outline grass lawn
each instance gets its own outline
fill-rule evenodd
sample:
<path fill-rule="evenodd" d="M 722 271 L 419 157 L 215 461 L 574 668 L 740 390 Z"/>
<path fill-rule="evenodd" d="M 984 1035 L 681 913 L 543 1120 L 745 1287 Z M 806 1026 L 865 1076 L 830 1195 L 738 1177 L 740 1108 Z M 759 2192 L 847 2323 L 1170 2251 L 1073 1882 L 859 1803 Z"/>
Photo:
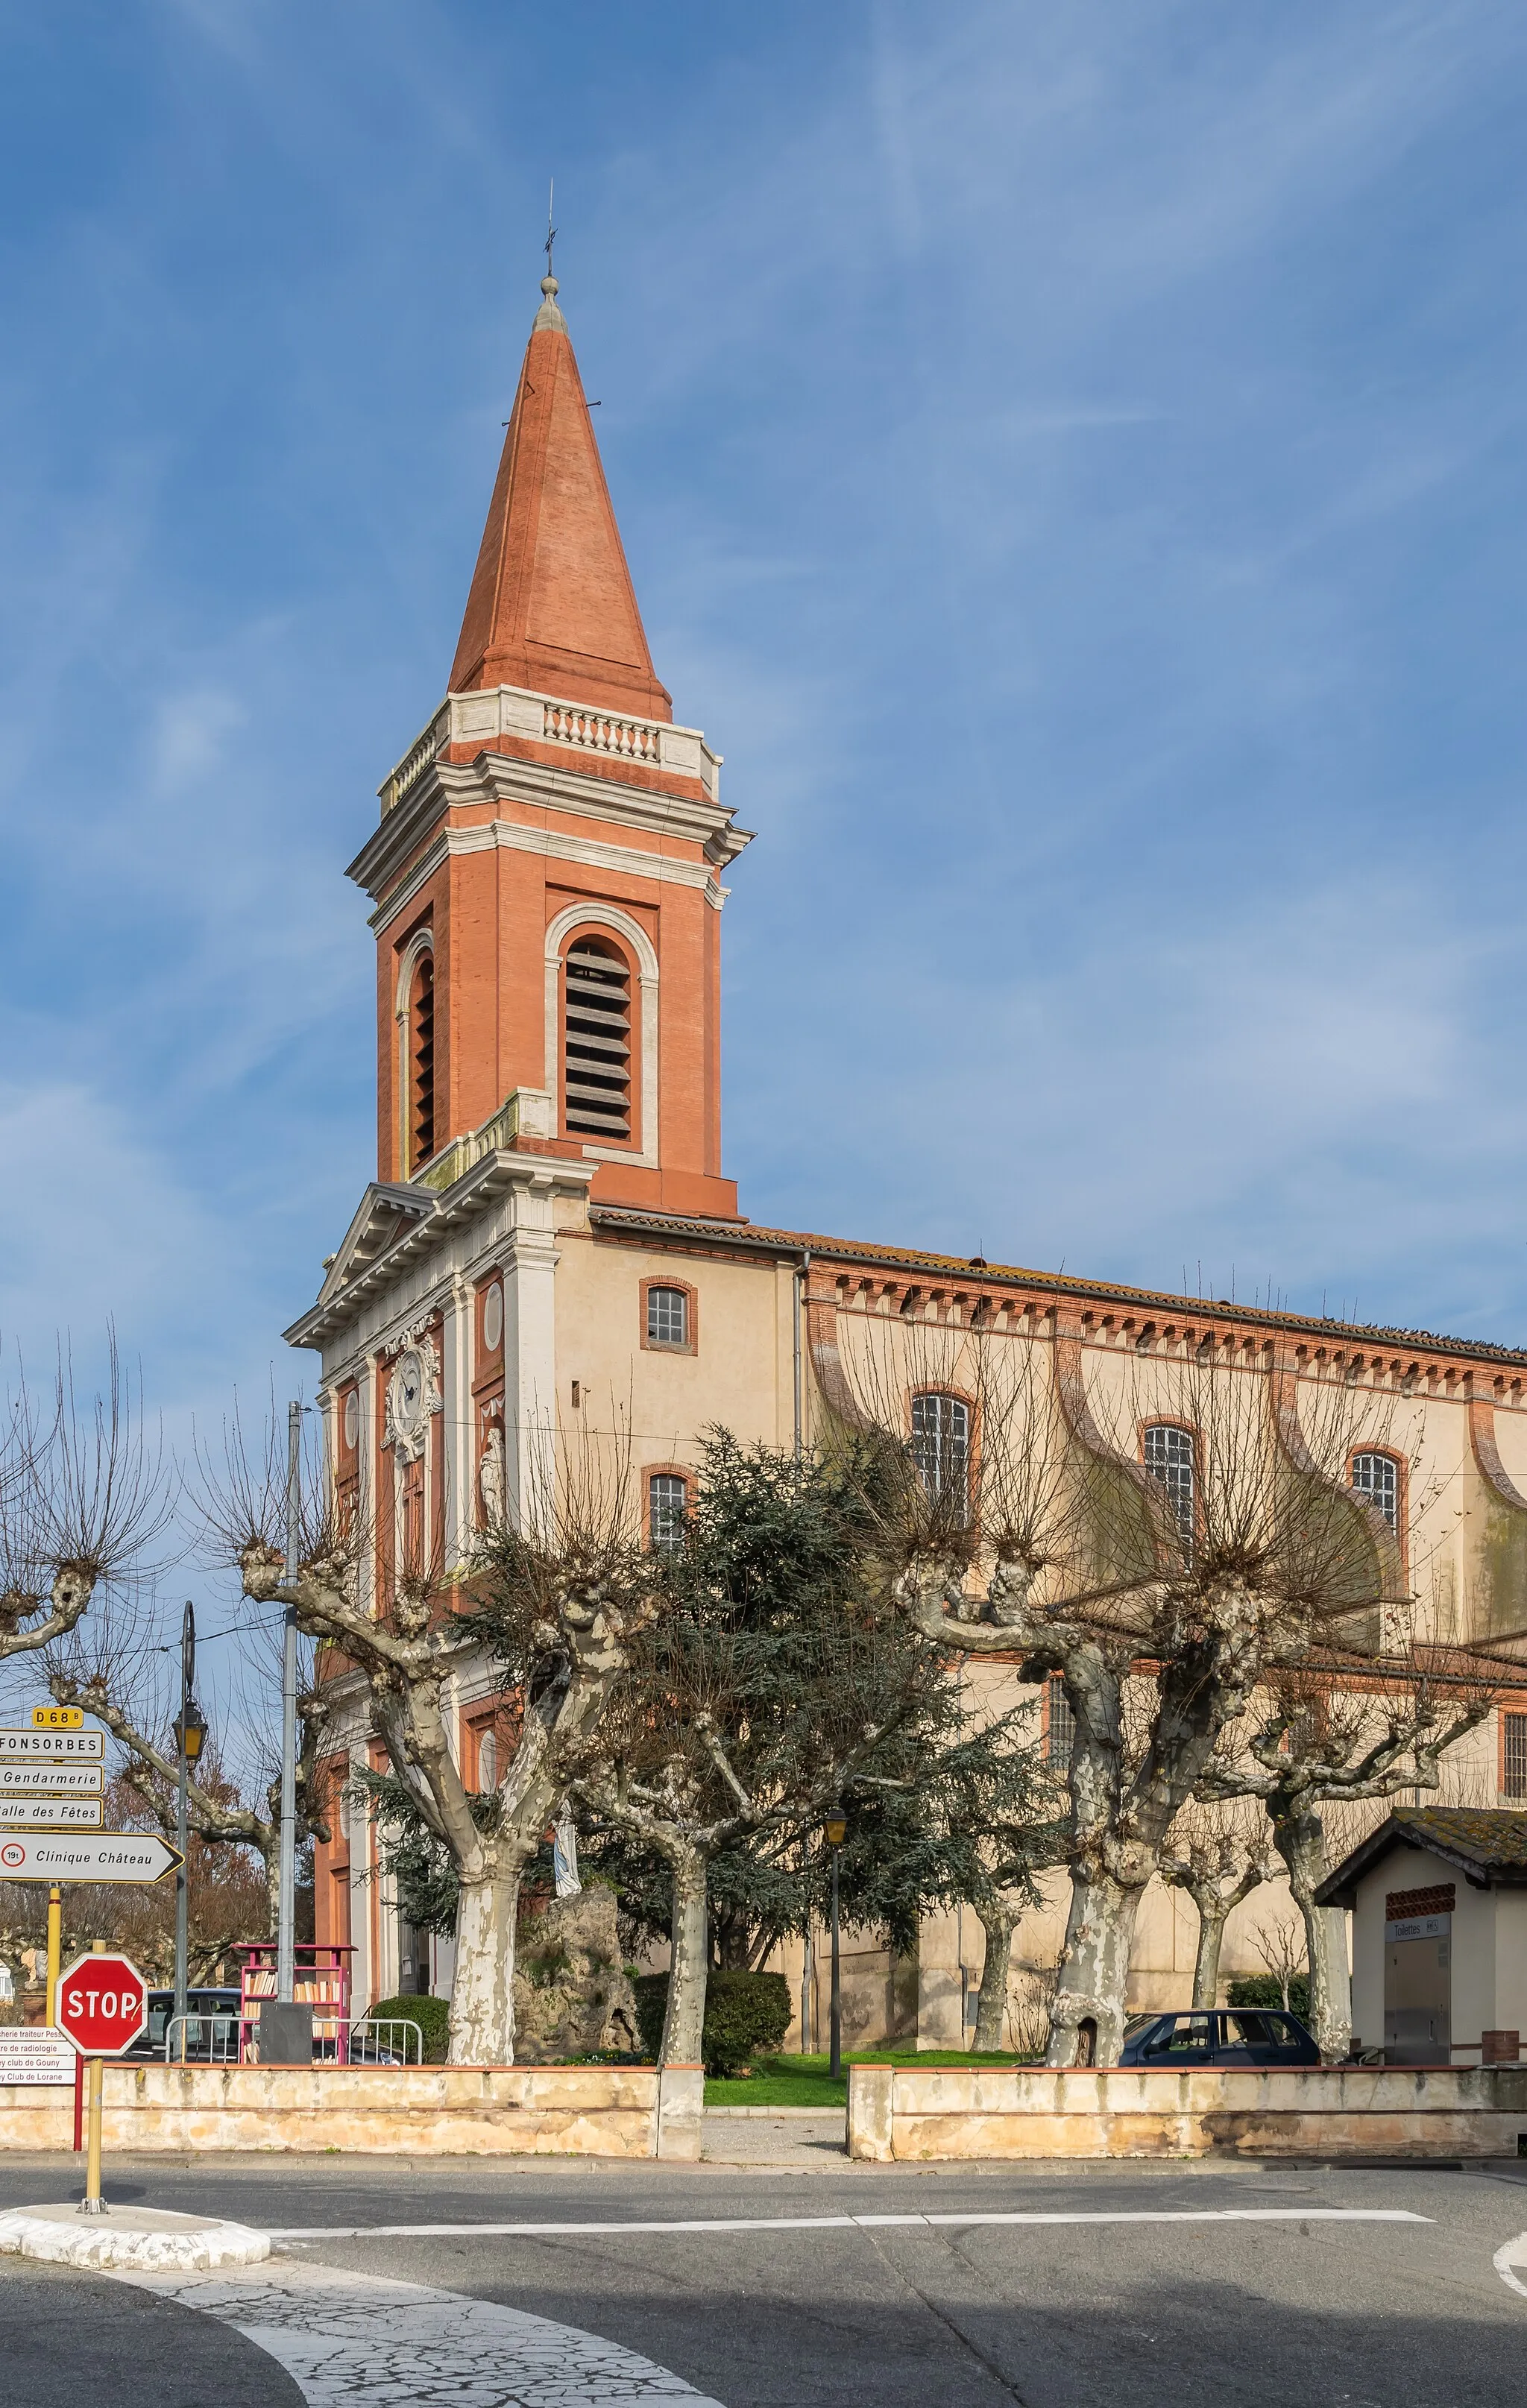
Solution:
<path fill-rule="evenodd" d="M 705 2081 L 705 2100 L 707 2106 L 810 2106 L 828 2110 L 846 2106 L 846 2074 L 835 2082 L 828 2073 L 827 2055 L 760 2057 L 749 2078 L 712 2079 Z M 915 2051 L 902 2048 L 859 2053 L 863 2061 L 923 2067 L 983 2065 L 1008 2066 L 1032 2061 L 1008 2053 L 978 2055 L 971 2051 Z"/>

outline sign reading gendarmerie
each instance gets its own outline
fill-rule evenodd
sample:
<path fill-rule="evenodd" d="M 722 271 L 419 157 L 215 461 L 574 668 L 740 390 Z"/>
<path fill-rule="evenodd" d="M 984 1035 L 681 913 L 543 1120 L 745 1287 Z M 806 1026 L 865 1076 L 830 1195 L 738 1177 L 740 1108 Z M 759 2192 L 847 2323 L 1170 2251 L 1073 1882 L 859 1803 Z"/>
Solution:
<path fill-rule="evenodd" d="M 25 2086 L 73 2085 L 78 2055 L 66 2036 L 55 2028 L 0 2027 L 0 2086 Z"/>
<path fill-rule="evenodd" d="M 21 1759 L 31 1760 L 79 1761 L 104 1759 L 105 1732 L 98 1730 L 69 1730 L 0 1727 L 0 1762 Z"/>
<path fill-rule="evenodd" d="M 0 1762 L 0 1798 L 12 1797 L 99 1796 L 103 1790 L 104 1771 L 100 1764 Z"/>

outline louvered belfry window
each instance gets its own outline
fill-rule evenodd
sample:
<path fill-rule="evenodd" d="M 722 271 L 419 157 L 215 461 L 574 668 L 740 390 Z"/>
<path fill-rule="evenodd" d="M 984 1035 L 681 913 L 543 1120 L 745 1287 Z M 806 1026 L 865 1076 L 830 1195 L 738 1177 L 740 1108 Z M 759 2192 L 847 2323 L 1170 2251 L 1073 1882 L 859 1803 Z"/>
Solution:
<path fill-rule="evenodd" d="M 434 1015 L 433 955 L 428 951 L 422 954 L 414 973 L 409 1022 L 410 1057 L 410 1171 L 415 1170 L 428 1161 L 435 1152 Z"/>
<path fill-rule="evenodd" d="M 606 1141 L 627 1142 L 631 1130 L 630 1084 L 630 978 L 626 960 L 613 947 L 593 937 L 576 939 L 566 958 L 564 1051 L 564 1123 L 567 1132 Z"/>

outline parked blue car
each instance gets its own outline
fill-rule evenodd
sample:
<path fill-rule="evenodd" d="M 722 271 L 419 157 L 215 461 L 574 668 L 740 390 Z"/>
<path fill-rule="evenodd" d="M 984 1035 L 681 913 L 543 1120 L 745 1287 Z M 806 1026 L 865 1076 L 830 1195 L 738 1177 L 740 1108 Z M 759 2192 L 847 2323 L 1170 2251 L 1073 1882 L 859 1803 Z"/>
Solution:
<path fill-rule="evenodd" d="M 1119 2059 L 1120 2065 L 1187 2071 L 1199 2067 L 1220 2069 L 1318 2065 L 1321 2061 L 1319 2047 L 1307 2028 L 1292 2014 L 1260 2008 L 1183 2012 L 1133 2017 L 1127 2027 Z"/>

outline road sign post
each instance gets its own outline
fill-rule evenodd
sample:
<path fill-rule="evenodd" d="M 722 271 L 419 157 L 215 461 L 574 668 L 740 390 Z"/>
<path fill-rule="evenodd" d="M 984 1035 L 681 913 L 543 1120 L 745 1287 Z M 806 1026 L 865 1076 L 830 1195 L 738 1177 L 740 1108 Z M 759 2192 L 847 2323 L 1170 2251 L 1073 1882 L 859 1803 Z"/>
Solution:
<path fill-rule="evenodd" d="M 101 2115 L 104 2057 L 122 2056 L 145 2028 L 148 2013 L 147 1984 L 142 1974 L 122 1955 L 108 1952 L 104 1942 L 95 1942 L 92 1953 L 74 1960 L 59 1983 L 58 2026 L 88 2063 L 86 2194 L 79 2212 L 91 2216 L 108 2212 L 101 2195 Z"/>
<path fill-rule="evenodd" d="M 50 1885 L 47 1924 L 47 1991 L 46 2022 L 50 2028 L 56 2022 L 57 1991 L 61 1959 L 62 1920 L 62 1891 L 59 1884 L 54 1882 Z"/>

